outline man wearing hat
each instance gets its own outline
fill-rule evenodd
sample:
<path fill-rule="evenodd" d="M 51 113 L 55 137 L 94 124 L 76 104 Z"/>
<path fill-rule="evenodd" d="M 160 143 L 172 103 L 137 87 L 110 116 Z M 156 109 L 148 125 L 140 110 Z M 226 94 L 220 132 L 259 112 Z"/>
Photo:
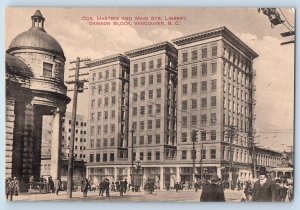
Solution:
<path fill-rule="evenodd" d="M 261 167 L 259 170 L 259 178 L 254 184 L 254 186 L 252 192 L 252 201 L 261 202 L 268 202 L 275 201 L 276 199 L 276 192 L 275 183 L 270 179 L 266 177 L 267 173 L 266 169 L 265 167 Z"/>
<path fill-rule="evenodd" d="M 218 176 L 215 174 L 213 174 L 210 180 L 212 182 L 205 187 L 203 187 L 203 189 L 202 193 L 200 197 L 200 201 L 209 202 L 217 202 L 221 201 L 225 202 L 225 200 L 224 191 L 222 187 L 217 184 L 220 180 Z"/>

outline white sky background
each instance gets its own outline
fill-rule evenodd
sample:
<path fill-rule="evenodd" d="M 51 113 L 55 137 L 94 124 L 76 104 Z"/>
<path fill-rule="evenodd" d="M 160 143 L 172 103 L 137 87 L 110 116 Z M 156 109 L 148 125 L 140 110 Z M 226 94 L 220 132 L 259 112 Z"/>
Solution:
<path fill-rule="evenodd" d="M 65 72 L 69 74 L 68 70 L 72 67 L 69 62 L 77 57 L 83 58 L 88 57 L 95 59 L 156 43 L 191 34 L 223 26 L 227 27 L 254 50 L 260 56 L 253 62 L 257 73 L 255 84 L 257 90 L 255 96 L 257 103 L 255 110 L 256 118 L 255 127 L 257 131 L 257 140 L 259 144 L 273 149 L 282 150 L 293 144 L 294 102 L 294 44 L 281 46 L 281 42 L 285 41 L 279 34 L 287 30 L 282 24 L 272 29 L 268 17 L 254 9 L 211 9 L 207 8 L 203 9 L 198 8 L 174 9 L 161 8 L 157 10 L 140 8 L 136 9 L 101 9 L 87 8 L 83 9 L 59 8 L 19 8 L 17 9 L 7 9 L 6 16 L 6 50 L 14 37 L 27 30 L 31 27 L 31 17 L 36 9 L 40 9 L 45 19 L 45 30 L 57 40 L 61 45 L 67 58 Z M 112 26 L 108 27 L 90 26 L 81 20 L 82 16 L 140 16 L 187 16 L 187 21 L 181 25 L 172 27 L 164 26 L 147 27 L 143 26 Z M 88 99 L 88 91 L 79 96 L 78 114 L 87 115 Z M 290 9 L 281 9 L 290 23 L 294 26 L 294 12 Z M 71 105 L 67 111 L 71 112 Z M 72 97 L 69 91 L 69 96 Z"/>

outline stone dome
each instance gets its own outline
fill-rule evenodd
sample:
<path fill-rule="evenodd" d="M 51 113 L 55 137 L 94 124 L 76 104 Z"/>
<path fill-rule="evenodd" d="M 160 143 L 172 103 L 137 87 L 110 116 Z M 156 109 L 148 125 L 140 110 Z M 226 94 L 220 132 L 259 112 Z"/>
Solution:
<path fill-rule="evenodd" d="M 22 49 L 31 49 L 42 50 L 47 52 L 54 53 L 60 55 L 64 58 L 64 53 L 62 48 L 58 42 L 44 30 L 44 20 L 45 20 L 39 10 L 38 9 L 32 17 L 31 16 L 32 22 L 32 26 L 29 30 L 22 33 L 16 36 L 12 41 L 7 52 L 8 53 L 9 53 L 15 50 Z"/>

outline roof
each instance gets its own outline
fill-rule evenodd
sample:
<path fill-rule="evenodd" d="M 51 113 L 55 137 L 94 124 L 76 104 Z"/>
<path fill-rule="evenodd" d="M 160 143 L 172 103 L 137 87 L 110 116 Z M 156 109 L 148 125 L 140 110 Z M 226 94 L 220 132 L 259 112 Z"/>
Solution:
<path fill-rule="evenodd" d="M 8 54 L 6 54 L 5 57 L 5 65 L 6 73 L 13 74 L 11 75 L 16 75 L 29 78 L 29 77 L 33 77 L 33 74 L 30 68 L 19 58 L 15 56 Z"/>
<path fill-rule="evenodd" d="M 220 36 L 223 36 L 245 53 L 254 59 L 255 58 L 259 55 L 255 52 L 248 46 L 242 41 L 233 33 L 227 28 L 224 26 L 218 28 L 205 31 L 185 36 L 178 38 L 172 40 L 173 43 L 179 46 L 180 46 L 191 43 L 204 40 L 209 39 Z"/>
<path fill-rule="evenodd" d="M 16 36 L 12 41 L 7 51 L 8 53 L 19 49 L 33 49 L 42 50 L 61 55 L 63 57 L 64 57 L 64 53 L 62 48 L 58 42 L 50 35 L 46 33 L 46 31 L 42 28 L 33 27 L 28 30 Z"/>

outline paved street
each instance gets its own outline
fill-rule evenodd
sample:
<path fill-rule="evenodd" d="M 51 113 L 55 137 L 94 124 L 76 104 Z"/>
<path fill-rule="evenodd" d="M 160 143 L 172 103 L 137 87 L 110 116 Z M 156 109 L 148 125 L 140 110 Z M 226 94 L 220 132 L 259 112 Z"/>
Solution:
<path fill-rule="evenodd" d="M 73 192 L 73 198 L 70 200 L 79 200 L 83 201 L 90 200 L 96 200 L 108 202 L 125 202 L 130 201 L 137 202 L 144 201 L 148 202 L 152 201 L 161 202 L 174 202 L 172 201 L 181 202 L 199 202 L 200 194 L 201 196 L 201 191 L 195 192 L 192 190 L 180 191 L 176 193 L 173 189 L 172 191 L 155 191 L 152 195 L 144 192 L 130 192 L 121 197 L 120 198 L 119 193 L 115 192 L 111 192 L 111 197 L 99 197 L 97 192 L 89 192 L 87 198 L 83 198 L 81 192 Z M 32 201 L 36 200 L 41 201 L 50 201 L 65 200 L 69 200 L 66 195 L 66 191 L 61 191 L 57 197 L 55 194 L 28 194 L 24 193 L 14 197 L 14 201 Z M 243 191 L 237 191 L 225 190 L 225 197 L 226 201 L 231 202 L 238 202 L 242 199 L 243 195 Z"/>

